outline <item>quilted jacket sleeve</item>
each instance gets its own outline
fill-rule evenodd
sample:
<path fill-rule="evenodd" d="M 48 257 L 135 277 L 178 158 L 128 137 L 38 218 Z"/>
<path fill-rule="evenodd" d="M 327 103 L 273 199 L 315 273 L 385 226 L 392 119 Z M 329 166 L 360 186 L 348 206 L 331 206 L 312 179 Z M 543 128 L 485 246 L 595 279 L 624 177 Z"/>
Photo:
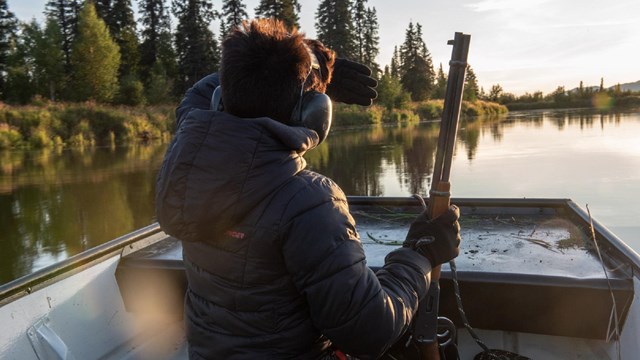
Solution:
<path fill-rule="evenodd" d="M 218 73 L 213 73 L 201 79 L 192 87 L 186 92 L 184 97 L 176 110 L 176 120 L 179 125 L 191 110 L 195 109 L 210 110 L 211 97 L 216 87 L 220 84 Z"/>
<path fill-rule="evenodd" d="M 367 267 L 363 248 L 355 230 L 354 220 L 349 213 L 346 201 L 339 188 L 330 197 L 303 211 L 290 222 L 284 246 L 284 258 L 295 285 L 306 298 L 314 325 L 342 351 L 362 359 L 375 359 L 397 341 L 407 328 L 418 306 L 418 302 L 427 292 L 431 267 L 426 259 L 410 249 L 402 248 L 393 251 L 386 257 L 384 267 L 375 273 Z M 315 195 L 305 194 L 306 199 Z"/>

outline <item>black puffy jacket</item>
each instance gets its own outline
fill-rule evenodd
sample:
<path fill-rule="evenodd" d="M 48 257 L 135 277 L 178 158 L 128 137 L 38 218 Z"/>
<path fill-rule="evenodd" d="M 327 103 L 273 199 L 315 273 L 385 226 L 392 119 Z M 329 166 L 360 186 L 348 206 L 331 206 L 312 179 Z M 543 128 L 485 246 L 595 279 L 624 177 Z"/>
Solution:
<path fill-rule="evenodd" d="M 317 134 L 305 128 L 287 126 L 268 118 L 242 119 L 226 113 L 209 110 L 210 96 L 218 82 L 217 75 L 209 75 L 189 90 L 177 110 L 178 130 L 168 150 L 157 181 L 156 207 L 158 220 L 164 231 L 182 240 L 184 261 L 189 285 L 185 301 L 185 319 L 190 359 L 315 359 L 325 354 L 332 345 L 347 353 L 365 359 L 379 357 L 406 329 L 429 282 L 430 264 L 425 258 L 406 248 L 395 250 L 387 256 L 384 267 L 375 274 L 367 267 L 364 253 L 344 194 L 334 182 L 319 174 L 304 170 L 306 164 L 302 154 L 317 145 Z"/>

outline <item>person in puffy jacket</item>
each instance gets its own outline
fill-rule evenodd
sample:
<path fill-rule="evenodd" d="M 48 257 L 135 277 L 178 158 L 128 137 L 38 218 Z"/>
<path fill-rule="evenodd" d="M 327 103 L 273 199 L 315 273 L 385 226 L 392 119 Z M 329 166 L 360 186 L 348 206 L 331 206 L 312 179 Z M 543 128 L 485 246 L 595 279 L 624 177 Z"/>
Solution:
<path fill-rule="evenodd" d="M 375 96 L 375 82 L 366 66 L 339 58 L 317 41 L 305 39 L 303 33 L 288 30 L 280 21 L 261 19 L 246 22 L 231 31 L 222 44 L 222 58 L 219 72 L 205 77 L 189 89 L 176 111 L 178 128 L 167 152 L 157 180 L 156 207 L 158 221 L 165 232 L 181 240 L 188 283 L 184 317 L 190 359 L 318 359 L 329 356 L 337 350 L 360 359 L 377 359 L 395 343 L 408 328 L 420 300 L 427 292 L 432 268 L 458 255 L 459 238 L 458 211 L 455 207 L 437 219 L 420 218 L 411 226 L 405 246 L 390 252 L 382 268 L 375 273 L 368 266 L 344 192 L 331 179 L 305 169 L 304 153 L 316 147 L 328 132 L 330 124 L 331 102 L 325 99 L 369 106 Z"/>

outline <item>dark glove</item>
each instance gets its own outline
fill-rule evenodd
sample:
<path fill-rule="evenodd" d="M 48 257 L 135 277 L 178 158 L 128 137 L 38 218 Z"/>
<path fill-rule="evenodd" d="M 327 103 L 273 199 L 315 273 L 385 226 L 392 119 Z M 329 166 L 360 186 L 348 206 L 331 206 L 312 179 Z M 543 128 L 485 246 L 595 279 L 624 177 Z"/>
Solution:
<path fill-rule="evenodd" d="M 405 241 L 402 247 L 410 247 L 428 259 L 433 267 L 449 261 L 459 255 L 460 235 L 460 226 L 458 221 L 460 214 L 457 206 L 451 205 L 447 212 L 432 220 L 429 219 L 426 210 L 418 216 L 411 225 Z"/>
<path fill-rule="evenodd" d="M 342 58 L 338 58 L 335 60 L 332 78 L 326 89 L 326 93 L 332 100 L 349 104 L 356 104 L 366 106 L 372 105 L 372 100 L 377 97 L 377 93 L 374 89 L 377 85 L 377 81 L 371 77 L 371 70 L 365 65 Z"/>

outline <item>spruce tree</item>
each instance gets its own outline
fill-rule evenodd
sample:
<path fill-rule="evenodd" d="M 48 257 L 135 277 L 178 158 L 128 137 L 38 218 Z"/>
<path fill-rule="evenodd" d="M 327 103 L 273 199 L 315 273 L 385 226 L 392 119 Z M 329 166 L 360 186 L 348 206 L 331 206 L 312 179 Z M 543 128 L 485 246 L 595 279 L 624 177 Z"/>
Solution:
<path fill-rule="evenodd" d="M 316 12 L 316 21 L 315 25 L 317 33 L 317 37 L 325 45 L 335 51 L 337 56 L 352 59 L 356 59 L 357 55 L 355 51 L 355 43 L 351 10 L 351 2 L 348 0 L 322 0 L 319 5 Z"/>
<path fill-rule="evenodd" d="M 120 78 L 131 77 L 138 78 L 138 66 L 140 54 L 139 53 L 139 42 L 137 36 L 136 24 L 131 5 L 131 0 L 113 0 L 109 18 L 109 22 L 105 21 L 109 29 L 110 34 L 113 40 L 118 44 L 121 55 L 121 60 L 119 72 Z"/>
<path fill-rule="evenodd" d="M 112 9 L 112 0 L 93 0 L 96 10 L 97 15 L 103 20 L 110 30 L 112 27 L 111 13 Z"/>
<path fill-rule="evenodd" d="M 222 8 L 220 16 L 221 18 L 221 37 L 224 37 L 229 31 L 232 27 L 240 25 L 242 21 L 248 18 L 248 15 L 246 11 L 246 7 L 242 0 L 223 0 Z"/>
<path fill-rule="evenodd" d="M 465 76 L 464 93 L 463 99 L 469 101 L 477 101 L 479 93 L 479 88 L 476 76 L 472 68 L 468 64 Z"/>
<path fill-rule="evenodd" d="M 32 78 L 35 93 L 54 101 L 57 99 L 58 94 L 63 87 L 65 82 L 64 65 L 64 54 L 62 50 L 62 39 L 58 23 L 49 17 L 46 21 L 45 28 L 41 29 L 37 22 L 33 22 L 24 27 L 23 38 L 31 38 L 26 42 L 28 45 L 28 56 L 33 63 L 32 74 Z"/>
<path fill-rule="evenodd" d="M 168 77 L 173 77 L 176 73 L 176 58 L 175 51 L 172 44 L 169 14 L 167 9 L 164 4 L 164 0 L 139 0 L 138 6 L 140 10 L 142 27 L 141 34 L 142 41 L 140 47 L 140 75 L 144 83 L 148 85 L 154 71 L 156 77 L 161 76 L 157 71 L 162 71 Z M 156 63 L 162 63 L 158 67 Z"/>
<path fill-rule="evenodd" d="M 18 22 L 13 13 L 8 8 L 7 0 L 0 0 L 0 99 L 6 99 L 6 87 L 8 64 L 9 59 L 12 49 L 12 45 L 15 40 Z"/>
<path fill-rule="evenodd" d="M 431 56 L 422 38 L 422 29 L 420 23 L 415 26 L 410 22 L 409 26 L 406 32 L 405 41 L 400 49 L 401 64 L 399 70 L 401 82 L 404 88 L 411 93 L 411 97 L 413 101 L 421 101 L 429 98 L 433 91 L 435 84 L 435 73 L 432 62 Z"/>
<path fill-rule="evenodd" d="M 397 46 L 395 46 L 394 49 L 390 65 L 390 68 L 389 73 L 391 76 L 399 79 L 400 77 L 400 71 L 401 61 L 399 51 Z"/>
<path fill-rule="evenodd" d="M 118 44 L 120 51 L 121 58 L 119 70 L 119 95 L 117 99 L 118 103 L 130 105 L 138 105 L 144 101 L 143 90 L 143 86 L 140 80 L 139 67 L 140 56 L 139 43 L 136 26 L 131 4 L 131 0 L 112 0 L 112 4 L 109 17 L 109 22 L 106 22 L 113 40 Z"/>
<path fill-rule="evenodd" d="M 367 12 L 365 5 L 368 0 L 354 0 L 352 7 L 352 12 L 354 39 L 354 60 L 359 62 L 364 63 L 364 49 L 365 27 Z"/>
<path fill-rule="evenodd" d="M 299 27 L 299 14 L 301 7 L 298 0 L 260 0 L 259 4 L 255 9 L 256 16 L 264 18 L 275 18 L 283 21 L 288 28 L 290 29 Z"/>
<path fill-rule="evenodd" d="M 370 67 L 375 77 L 379 76 L 381 71 L 379 66 L 375 59 L 379 53 L 379 26 L 377 18 L 376 9 L 374 8 L 367 8 L 364 26 L 363 43 L 363 54 L 362 63 Z"/>
<path fill-rule="evenodd" d="M 30 55 L 29 51 L 36 38 L 32 35 L 40 29 L 34 20 L 31 24 L 19 24 L 21 31 L 10 42 L 10 46 L 6 66 L 6 78 L 4 99 L 9 102 L 19 103 L 23 104 L 28 103 L 35 93 L 35 89 L 32 76 L 33 72 L 33 59 Z M 33 32 L 34 26 L 36 31 Z"/>
<path fill-rule="evenodd" d="M 45 7 L 45 15 L 49 18 L 53 19 L 58 23 L 62 39 L 62 46 L 65 62 L 65 72 L 68 78 L 71 74 L 71 54 L 74 40 L 77 33 L 78 14 L 80 8 L 80 4 L 78 0 L 49 0 Z"/>
<path fill-rule="evenodd" d="M 178 67 L 177 71 L 176 90 L 178 94 L 182 94 L 199 79 L 216 70 L 219 65 L 218 45 L 213 34 L 209 29 L 209 25 L 214 16 L 211 3 L 207 0 L 186 0 L 182 2 L 173 0 L 173 12 L 178 21 L 178 25 L 175 34 L 175 42 Z"/>
<path fill-rule="evenodd" d="M 438 99 L 443 99 L 446 95 L 447 78 L 443 70 L 443 67 L 441 62 L 436 76 L 436 82 L 434 91 L 433 96 L 433 98 Z"/>
<path fill-rule="evenodd" d="M 108 102 L 116 95 L 118 84 L 118 71 L 120 64 L 120 55 L 118 46 L 111 38 L 106 25 L 102 19 L 98 18 L 93 3 L 89 0 L 81 10 L 78 20 L 78 35 L 74 43 L 71 61 L 73 69 L 73 87 L 76 99 L 81 101 L 90 100 L 101 102 Z"/>

